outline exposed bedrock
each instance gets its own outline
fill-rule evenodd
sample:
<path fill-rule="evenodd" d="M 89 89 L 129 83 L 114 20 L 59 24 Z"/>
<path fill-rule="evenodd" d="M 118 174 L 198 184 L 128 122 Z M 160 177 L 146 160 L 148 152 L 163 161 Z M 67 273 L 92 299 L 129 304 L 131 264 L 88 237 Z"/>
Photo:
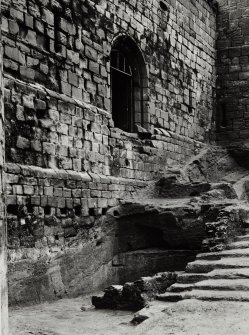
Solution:
<path fill-rule="evenodd" d="M 188 262 L 194 260 L 196 254 L 200 249 L 209 250 L 221 250 L 228 241 L 232 240 L 243 225 L 243 221 L 247 219 L 247 214 L 243 214 L 243 206 L 237 206 L 234 199 L 226 199 L 221 202 L 203 201 L 202 196 L 207 196 L 208 192 L 199 197 L 173 200 L 155 199 L 151 201 L 147 200 L 142 203 L 126 202 L 109 210 L 106 215 L 101 217 L 89 231 L 87 235 L 79 234 L 73 238 L 66 244 L 53 248 L 41 247 L 35 250 L 31 248 L 21 248 L 17 251 L 9 249 L 9 272 L 10 304 L 18 304 L 37 303 L 67 296 L 74 296 L 91 292 L 115 284 L 123 284 L 128 281 L 136 281 L 142 276 L 150 276 L 159 272 L 184 270 Z"/>
<path fill-rule="evenodd" d="M 235 161 L 238 165 L 248 170 L 249 168 L 249 152 L 248 143 L 243 144 L 245 145 L 242 144 L 238 145 L 239 144 L 231 145 L 230 144 L 228 151 L 231 156 Z"/>
<path fill-rule="evenodd" d="M 191 182 L 199 183 L 203 182 L 207 182 L 216 183 L 221 181 L 230 176 L 237 174 L 237 178 L 239 178 L 244 174 L 248 174 L 248 171 L 244 167 L 239 165 L 237 161 L 233 158 L 228 150 L 221 147 L 212 146 L 205 149 L 201 151 L 198 155 L 193 157 L 185 166 L 182 170 L 185 177 Z"/>
<path fill-rule="evenodd" d="M 9 269 L 10 305 L 37 303 L 67 296 L 74 296 L 91 292 L 97 289 L 101 289 L 112 284 L 123 284 L 127 281 L 136 280 L 142 276 L 152 275 L 160 271 L 173 271 L 174 269 L 183 270 L 188 262 L 194 259 L 195 250 L 181 251 L 185 244 L 171 243 L 171 252 L 162 236 L 161 230 L 153 222 L 155 215 L 158 217 L 157 211 L 147 211 L 144 206 L 138 205 L 116 207 L 109 211 L 106 216 L 102 217 L 93 228 L 89 229 L 87 236 L 79 235 L 72 239 L 68 244 L 53 248 L 41 247 L 36 249 L 30 248 L 19 248 L 19 250 L 9 250 Z"/>

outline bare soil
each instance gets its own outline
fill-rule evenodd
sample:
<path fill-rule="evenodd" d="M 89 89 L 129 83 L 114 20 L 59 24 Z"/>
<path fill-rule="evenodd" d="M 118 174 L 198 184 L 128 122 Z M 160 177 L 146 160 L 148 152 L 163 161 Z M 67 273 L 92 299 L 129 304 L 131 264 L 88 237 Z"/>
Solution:
<path fill-rule="evenodd" d="M 13 335 L 93 335 L 109 335 L 126 334 L 126 331 L 133 327 L 129 323 L 133 316 L 134 312 L 122 311 L 100 310 L 96 310 L 91 307 L 90 297 L 82 297 L 74 299 L 64 299 L 56 302 L 43 304 L 29 307 L 22 307 L 10 310 L 10 334 Z M 84 311 L 80 310 L 83 305 L 84 307 Z"/>
<path fill-rule="evenodd" d="M 167 335 L 248 335 L 249 331 L 249 302 L 203 302 L 195 300 L 187 300 L 177 303 L 166 303 L 154 301 L 150 306 L 139 313 L 149 316 L 148 319 L 138 326 L 133 326 L 129 323 L 133 317 L 133 313 L 125 311 L 96 310 L 91 308 L 89 297 L 72 299 L 65 299 L 49 304 L 44 304 L 36 306 L 13 309 L 10 312 L 10 321 L 11 335 L 123 335 Z M 82 305 L 85 306 L 84 311 L 80 310 Z"/>
<path fill-rule="evenodd" d="M 193 300 L 185 300 L 177 303 L 168 304 L 165 309 L 160 309 L 164 305 L 159 303 L 157 307 L 158 311 L 154 316 L 144 322 L 141 326 L 137 327 L 135 334 L 138 335 L 190 335 L 249 335 L 249 302 L 233 302 L 229 301 L 213 302 Z M 156 308 L 154 307 L 154 313 Z"/>

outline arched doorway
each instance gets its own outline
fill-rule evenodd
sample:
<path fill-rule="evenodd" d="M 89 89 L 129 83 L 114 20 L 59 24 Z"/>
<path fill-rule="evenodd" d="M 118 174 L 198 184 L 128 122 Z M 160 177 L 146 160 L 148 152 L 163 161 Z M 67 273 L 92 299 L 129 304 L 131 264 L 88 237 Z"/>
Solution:
<path fill-rule="evenodd" d="M 146 68 L 144 60 L 140 50 L 134 41 L 129 36 L 120 36 L 114 41 L 111 53 L 111 89 L 112 111 L 112 115 L 114 123 L 114 126 L 128 132 L 135 132 L 135 125 L 144 126 L 144 92 L 147 88 L 147 81 Z"/>

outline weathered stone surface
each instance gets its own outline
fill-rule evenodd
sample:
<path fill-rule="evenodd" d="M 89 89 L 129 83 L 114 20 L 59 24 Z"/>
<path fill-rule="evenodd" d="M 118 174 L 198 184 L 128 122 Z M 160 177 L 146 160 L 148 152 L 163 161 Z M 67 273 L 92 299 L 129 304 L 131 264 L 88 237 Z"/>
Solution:
<path fill-rule="evenodd" d="M 249 165 L 249 147 L 248 149 L 246 145 L 244 146 L 242 143 L 240 146 L 236 146 L 234 147 L 231 145 L 228 151 L 229 153 L 234 159 L 238 164 L 240 166 L 247 169 L 248 171 Z"/>
<path fill-rule="evenodd" d="M 206 213 L 205 222 L 206 230 L 208 238 L 203 241 L 203 250 L 213 251 L 225 249 L 226 243 L 234 239 L 235 236 L 242 231 L 243 228 L 247 226 L 247 207 L 239 206 L 235 205 L 227 206 L 216 206 L 213 208 L 209 208 Z"/>
<path fill-rule="evenodd" d="M 228 150 L 220 147 L 210 147 L 205 150 L 202 150 L 201 153 L 194 157 L 187 163 L 183 169 L 183 173 L 185 176 L 185 178 L 188 178 L 190 182 L 200 182 L 198 183 L 207 182 L 216 183 L 226 179 L 227 177 L 229 182 L 233 182 L 234 180 L 228 178 L 235 173 L 240 174 L 247 173 L 244 169 L 240 167 L 229 153 Z"/>
<path fill-rule="evenodd" d="M 209 191 L 210 189 L 210 184 L 208 183 L 188 183 L 178 182 L 175 177 L 176 176 L 170 176 L 168 177 L 164 177 L 157 182 L 156 186 L 160 187 L 159 188 L 159 196 L 160 196 L 164 198 L 183 198 L 193 196 L 198 196 L 205 192 Z"/>
<path fill-rule="evenodd" d="M 237 195 L 232 185 L 228 183 L 222 182 L 224 183 L 216 183 L 211 185 L 211 191 L 218 190 L 222 191 L 224 195 L 223 198 L 225 197 L 227 199 L 236 199 L 237 197 Z"/>
<path fill-rule="evenodd" d="M 137 280 L 140 276 L 151 275 L 159 271 L 182 271 L 186 268 L 187 263 L 195 259 L 196 251 L 190 250 L 173 250 L 150 248 L 145 249 L 129 252 L 124 253 L 120 253 L 113 258 L 112 262 L 115 272 L 119 279 L 119 283 L 122 284 L 126 282 L 126 281 Z"/>

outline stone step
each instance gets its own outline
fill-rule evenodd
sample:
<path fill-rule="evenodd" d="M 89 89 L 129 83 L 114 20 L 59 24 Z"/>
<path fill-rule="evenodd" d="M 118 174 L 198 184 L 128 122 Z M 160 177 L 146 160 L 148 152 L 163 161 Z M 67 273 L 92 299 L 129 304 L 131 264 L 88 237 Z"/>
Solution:
<path fill-rule="evenodd" d="M 158 300 L 168 302 L 177 302 L 181 300 L 183 300 L 183 298 L 181 294 L 173 293 L 169 292 L 165 292 L 167 293 L 159 294 L 156 296 L 157 301 Z"/>
<path fill-rule="evenodd" d="M 188 284 L 180 283 L 176 283 L 172 285 L 167 289 L 167 292 L 179 293 L 185 291 L 189 291 L 193 289 L 195 284 L 196 283 L 186 283 Z"/>
<path fill-rule="evenodd" d="M 218 260 L 224 257 L 249 257 L 249 245 L 248 243 L 248 248 L 236 249 L 232 249 L 226 250 L 219 252 L 214 252 L 198 254 L 196 258 L 196 259 L 211 260 Z"/>
<path fill-rule="evenodd" d="M 180 274 L 177 278 L 177 283 L 186 284 L 195 283 L 202 280 L 213 279 L 235 279 L 248 278 L 249 280 L 249 268 L 240 268 L 236 269 L 217 269 L 212 271 L 208 273 L 186 273 Z"/>
<path fill-rule="evenodd" d="M 249 279 L 207 279 L 209 280 L 204 280 L 196 283 L 188 284 L 177 284 L 179 283 L 174 284 L 169 288 L 167 290 L 168 292 L 172 292 L 177 293 L 185 291 L 189 291 L 193 289 L 202 290 L 210 290 L 241 291 L 249 291 Z"/>
<path fill-rule="evenodd" d="M 229 301 L 248 301 L 249 303 L 249 292 L 245 291 L 227 291 L 207 290 L 192 290 L 192 291 L 180 294 L 177 294 L 178 296 L 182 296 L 182 299 L 194 299 L 210 301 L 222 301 L 220 300 Z M 163 300 L 166 301 L 168 300 Z"/>
<path fill-rule="evenodd" d="M 181 293 L 177 293 L 167 292 L 163 294 L 157 295 L 156 298 L 158 300 L 168 302 L 176 302 L 180 301 L 184 299 L 195 299 L 207 301 L 240 301 L 249 302 L 249 292 L 245 291 L 228 291 L 206 290 L 202 290 L 194 289 L 194 290 Z"/>
<path fill-rule="evenodd" d="M 210 279 L 198 282 L 194 284 L 193 283 L 195 289 L 210 290 L 221 290 L 230 291 L 228 290 L 235 291 L 249 291 L 249 279 L 245 278 L 247 279 Z"/>
<path fill-rule="evenodd" d="M 241 235 L 236 237 L 236 240 L 239 241 L 249 241 L 249 234 L 244 234 L 246 235 Z"/>
<path fill-rule="evenodd" d="M 227 244 L 226 248 L 229 250 L 238 249 L 244 249 L 249 248 L 249 239 L 248 241 L 246 240 L 239 240 L 241 241 L 237 241 L 232 243 Z"/>
<path fill-rule="evenodd" d="M 194 283 L 198 281 L 207 279 L 208 274 L 202 273 L 184 273 L 180 275 L 178 275 L 177 279 L 177 283 L 188 284 L 190 283 Z"/>
<path fill-rule="evenodd" d="M 249 268 L 249 257 L 243 257 L 239 258 L 233 257 L 235 258 L 225 258 L 218 260 L 197 260 L 193 262 L 188 263 L 186 270 L 187 273 L 207 273 L 215 269 L 221 269 L 242 268 Z"/>

